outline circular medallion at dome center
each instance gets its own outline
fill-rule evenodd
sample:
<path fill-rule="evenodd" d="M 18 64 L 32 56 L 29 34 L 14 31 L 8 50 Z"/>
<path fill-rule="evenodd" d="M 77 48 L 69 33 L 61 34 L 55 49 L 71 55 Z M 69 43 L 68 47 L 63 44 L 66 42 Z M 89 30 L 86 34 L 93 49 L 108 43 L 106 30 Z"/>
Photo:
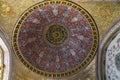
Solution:
<path fill-rule="evenodd" d="M 50 25 L 44 32 L 44 36 L 45 34 L 44 39 L 50 46 L 58 47 L 57 46 L 63 45 L 68 38 L 68 32 L 65 27 L 61 26 L 63 25 L 56 24 L 52 24 L 54 25 Z"/>
<path fill-rule="evenodd" d="M 96 24 L 94 20 L 91 16 L 85 9 L 78 5 L 70 1 L 64 0 L 46 0 L 31 7 L 24 12 L 18 21 L 15 26 L 12 42 L 13 50 L 14 48 L 15 53 L 24 65 L 34 72 L 47 77 L 59 78 L 62 77 L 67 77 L 71 75 L 75 74 L 84 68 L 91 62 L 94 57 L 98 47 L 98 39 L 99 41 L 98 30 Z"/>

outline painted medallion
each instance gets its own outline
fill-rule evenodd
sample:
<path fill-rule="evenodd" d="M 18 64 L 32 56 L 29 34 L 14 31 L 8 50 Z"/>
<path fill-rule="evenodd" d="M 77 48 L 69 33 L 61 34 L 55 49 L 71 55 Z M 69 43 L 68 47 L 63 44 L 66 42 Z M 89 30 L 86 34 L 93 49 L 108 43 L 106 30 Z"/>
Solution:
<path fill-rule="evenodd" d="M 23 64 L 33 71 L 41 75 L 48 77 L 58 78 L 61 77 L 66 77 L 74 74 L 80 71 L 81 69 L 86 67 L 91 61 L 94 57 L 97 49 L 98 47 L 98 32 L 97 27 L 93 19 L 89 13 L 84 9 L 80 6 L 72 2 L 63 0 L 49 0 L 34 5 L 25 11 L 19 19 L 15 26 L 12 42 L 13 48 L 16 54 Z"/>

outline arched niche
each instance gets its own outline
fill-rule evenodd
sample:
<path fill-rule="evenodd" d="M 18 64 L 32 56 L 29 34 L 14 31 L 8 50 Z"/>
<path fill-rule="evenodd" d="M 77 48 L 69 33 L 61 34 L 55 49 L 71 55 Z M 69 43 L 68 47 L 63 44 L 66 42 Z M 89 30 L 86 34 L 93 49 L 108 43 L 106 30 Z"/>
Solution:
<path fill-rule="evenodd" d="M 0 80 L 12 80 L 12 74 L 13 76 L 12 70 L 13 66 L 11 65 L 13 64 L 12 59 L 12 53 L 11 55 L 12 52 L 11 47 L 8 41 L 8 38 L 1 27 L 0 28 Z"/>
<path fill-rule="evenodd" d="M 99 54 L 97 56 L 97 72 L 98 80 L 120 80 L 120 20 L 116 22 L 107 33 L 104 37 L 101 43 L 100 42 L 99 50 Z"/>

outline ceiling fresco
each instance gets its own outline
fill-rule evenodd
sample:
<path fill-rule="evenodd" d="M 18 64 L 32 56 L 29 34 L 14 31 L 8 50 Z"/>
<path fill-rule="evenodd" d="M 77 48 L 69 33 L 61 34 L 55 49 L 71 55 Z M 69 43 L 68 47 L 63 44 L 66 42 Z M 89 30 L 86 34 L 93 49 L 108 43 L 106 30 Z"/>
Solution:
<path fill-rule="evenodd" d="M 98 47 L 98 42 L 99 38 L 98 31 L 96 24 L 90 14 L 81 7 L 72 2 L 59 0 L 55 1 L 56 0 L 50 0 L 52 1 L 47 1 L 39 3 L 33 6 L 24 12 L 17 23 L 16 22 L 16 26 L 14 30 L 12 45 L 15 52 L 19 58 L 23 63 L 25 65 L 30 69 L 35 72 L 41 75 L 43 75 L 47 77 L 67 77 L 78 72 L 90 63 L 94 57 Z"/>
<path fill-rule="evenodd" d="M 98 27 L 98 28 L 100 35 L 100 41 L 103 37 L 103 36 L 113 23 L 116 19 L 120 17 L 120 4 L 116 2 L 103 2 L 105 1 L 100 2 L 96 2 L 92 1 L 93 2 L 87 2 L 85 1 L 81 2 L 77 0 L 74 0 L 74 2 L 78 4 L 90 13 L 93 17 Z M 19 21 L 20 19 L 21 14 L 25 11 L 31 6 L 41 1 L 39 0 L 4 0 L 0 0 L 0 24 L 9 37 L 9 40 L 11 44 L 12 42 L 12 38 L 13 30 L 15 27 L 16 21 Z M 26 67 L 19 59 L 16 55 L 13 56 L 14 62 L 14 73 L 11 74 L 14 74 L 14 80 L 53 80 L 51 79 L 47 79 L 47 78 L 36 73 Z M 96 56 L 91 63 L 85 68 L 81 70 L 80 71 L 80 72 L 75 75 L 64 78 L 63 80 L 96 80 Z M 43 41 L 47 44 L 47 46 L 51 47 L 58 46 L 56 47 L 64 46 L 68 42 L 69 38 L 67 35 L 70 35 L 69 30 L 62 24 L 57 24 L 58 27 L 66 33 L 64 33 L 60 34 L 60 37 L 63 34 L 67 34 L 64 36 L 64 40 L 62 37 L 62 43 L 61 40 L 55 43 L 49 42 L 49 36 L 51 36 L 51 35 L 44 37 Z M 50 32 L 50 28 L 54 28 L 54 24 L 50 24 L 52 25 L 48 25 L 46 26 L 49 28 L 45 29 L 46 30 L 42 33 L 46 34 Z M 35 15 L 34 17 L 35 11 L 34 9 L 32 14 L 25 18 L 27 19 L 25 20 L 24 21 L 25 26 L 27 22 L 26 22 L 29 17 L 32 16 L 33 19 L 37 17 Z M 24 25 L 20 25 L 23 26 L 19 28 L 21 28 L 21 32 L 17 35 L 19 35 L 19 39 L 21 38 L 24 31 L 25 30 Z M 36 19 L 30 22 L 31 19 L 27 21 L 29 21 L 29 24 L 36 23 L 38 24 Z M 52 69 L 45 69 L 38 67 L 39 70 L 45 70 L 49 71 Z M 56 38 L 55 35 L 58 35 L 62 32 L 57 32 L 58 34 L 54 34 L 54 36 L 52 37 Z M 25 56 L 25 58 L 30 60 L 30 57 Z M 55 16 L 57 13 L 55 12 L 55 14 L 49 17 Z M 32 28 L 34 27 L 30 26 L 28 27 Z M 33 37 L 29 35 L 29 38 Z M 35 63 L 34 66 L 35 67 L 37 67 Z M 33 64 L 32 61 L 29 63 Z M 38 38 L 37 35 L 36 36 L 35 34 L 36 38 Z M 73 10 L 76 10 L 74 7 Z M 55 69 L 52 70 L 55 72 Z M 21 40 L 24 42 L 25 38 L 24 40 Z M 92 34 L 90 37 L 93 36 Z M 59 60 L 55 60 L 58 61 L 59 63 Z M 24 54 L 25 55 L 23 52 L 22 55 Z M 61 71 L 65 72 L 62 70 L 61 70 Z M 54 8 L 54 10 L 53 13 L 55 10 Z M 86 18 L 85 21 L 87 20 Z M 46 9 L 45 7 L 44 9 Z M 55 40 L 54 38 L 53 40 Z M 20 45 L 22 46 L 22 44 Z M 20 48 L 22 49 L 22 47 Z M 36 13 L 37 15 L 37 12 Z M 89 26 L 88 27 L 89 29 Z M 60 43 L 60 46 L 59 45 Z"/>

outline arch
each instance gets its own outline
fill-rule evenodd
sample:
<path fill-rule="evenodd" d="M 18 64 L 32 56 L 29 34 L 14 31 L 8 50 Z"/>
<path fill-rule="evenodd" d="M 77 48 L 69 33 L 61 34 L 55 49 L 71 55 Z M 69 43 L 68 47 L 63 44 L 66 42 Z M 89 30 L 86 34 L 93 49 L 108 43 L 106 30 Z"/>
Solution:
<path fill-rule="evenodd" d="M 11 55 L 12 51 L 12 50 L 8 41 L 7 42 L 8 38 L 1 27 L 0 28 L 0 63 L 1 61 L 0 65 L 1 71 L 0 69 L 1 73 L 0 72 L 1 77 L 0 75 L 1 79 L 0 80 L 11 80 L 12 78 L 12 74 L 14 73 L 11 73 L 13 68 L 12 69 L 13 65 L 12 67 L 13 62 L 12 59 L 12 53 Z"/>
<path fill-rule="evenodd" d="M 108 74 L 110 70 L 110 69 L 114 68 L 114 71 L 116 66 L 115 65 L 115 56 L 119 53 L 115 52 L 111 51 L 113 52 L 110 53 L 114 55 L 110 57 L 112 58 L 109 58 L 109 54 L 108 56 L 110 50 L 112 49 L 109 49 L 113 47 L 114 46 L 117 50 L 117 45 L 118 45 L 117 41 L 120 37 L 120 20 L 118 20 L 114 25 L 113 24 L 111 28 L 104 37 L 100 44 L 99 49 L 99 54 L 97 56 L 97 74 L 98 80 L 113 80 L 112 78 L 114 77 L 110 77 L 109 79 L 109 75 L 112 75 L 112 73 L 110 74 Z M 112 59 L 113 63 L 111 64 L 115 66 L 113 67 L 109 69 L 108 68 L 110 63 L 112 63 L 107 59 Z M 116 72 L 115 72 L 116 74 L 118 73 Z M 120 51 L 120 48 L 118 48 L 119 49 Z M 113 79 L 115 80 L 117 79 Z M 120 78 L 118 79 L 119 80 Z"/>

